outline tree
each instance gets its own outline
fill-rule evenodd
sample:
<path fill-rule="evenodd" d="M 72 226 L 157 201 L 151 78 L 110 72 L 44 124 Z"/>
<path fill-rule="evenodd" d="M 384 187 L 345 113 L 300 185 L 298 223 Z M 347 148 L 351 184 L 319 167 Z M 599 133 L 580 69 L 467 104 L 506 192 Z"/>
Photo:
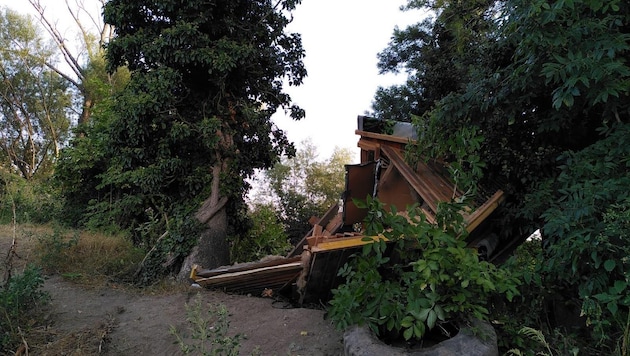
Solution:
<path fill-rule="evenodd" d="M 457 74 L 437 96 L 428 96 L 424 82 L 412 78 L 418 102 L 431 97 L 432 107 L 413 106 L 420 139 L 414 153 L 441 157 L 448 163 L 458 162 L 450 152 L 464 150 L 468 145 L 462 133 L 471 134 L 483 139 L 479 152 L 485 181 L 499 181 L 509 197 L 501 210 L 501 219 L 496 222 L 505 242 L 518 242 L 536 228 L 543 226 L 543 261 L 553 267 L 540 269 L 537 281 L 553 282 L 542 287 L 554 290 L 563 302 L 579 300 L 578 316 L 580 312 L 603 329 L 589 335 L 593 337 L 607 333 L 617 335 L 603 315 L 611 316 L 628 331 L 626 300 L 620 297 L 626 287 L 622 275 L 627 275 L 627 265 L 616 263 L 627 250 L 623 235 L 627 214 L 627 153 L 617 145 L 627 137 L 627 125 L 630 120 L 630 25 L 630 7 L 627 2 L 586 0 L 548 2 L 539 1 L 506 0 L 472 3 L 479 5 L 478 11 L 465 13 L 458 11 L 465 1 L 409 1 L 408 7 L 429 6 L 438 12 L 431 26 L 441 26 L 448 31 L 437 38 L 453 38 L 456 50 L 451 55 L 439 58 L 439 63 L 450 63 Z M 441 43 L 423 42 L 410 28 L 404 37 L 389 48 L 393 64 L 408 66 L 417 74 L 425 75 L 438 66 L 422 60 L 423 53 L 439 51 L 445 47 Z M 418 48 L 419 56 L 408 55 L 404 50 Z M 466 169 L 476 165 L 466 164 L 459 167 Z M 398 106 L 416 104 L 410 100 Z"/>
<path fill-rule="evenodd" d="M 336 148 L 329 159 L 323 161 L 317 160 L 317 149 L 310 139 L 302 142 L 293 158 L 284 158 L 270 169 L 263 172 L 263 176 L 255 183 L 258 187 L 258 193 L 250 200 L 255 203 L 260 202 L 267 202 L 275 205 L 276 209 L 290 239 L 294 243 L 298 242 L 310 229 L 309 219 L 313 216 L 321 216 L 332 206 L 338 203 L 345 188 L 345 165 L 351 161 L 351 152 L 347 149 Z"/>
<path fill-rule="evenodd" d="M 45 176 L 51 172 L 54 163 L 59 154 L 60 147 L 65 143 L 69 130 L 69 121 L 67 117 L 67 109 L 70 104 L 70 95 L 64 81 L 58 74 L 47 67 L 44 63 L 54 63 L 55 59 L 53 48 L 43 40 L 33 20 L 7 9 L 1 13 L 0 23 L 0 141 L 2 164 L 7 171 L 17 173 L 27 180 L 34 178 L 37 174 Z"/>
<path fill-rule="evenodd" d="M 432 109 L 435 103 L 449 93 L 461 91 L 465 86 L 472 72 L 471 68 L 477 67 L 488 61 L 483 58 L 487 53 L 482 52 L 487 48 L 488 36 L 497 26 L 487 19 L 492 15 L 492 7 L 495 1 L 489 0 L 457 1 L 442 1 L 425 0 L 421 1 L 411 1 L 403 8 L 406 12 L 415 9 L 428 9 L 434 15 L 404 29 L 395 28 L 389 46 L 378 54 L 378 66 L 380 74 L 406 72 L 408 76 L 406 84 L 392 86 L 388 88 L 379 87 L 374 98 L 372 115 L 380 118 L 401 121 L 411 121 L 411 115 L 420 116 Z"/>
<path fill-rule="evenodd" d="M 292 85 L 299 85 L 306 74 L 302 61 L 303 53 L 299 34 L 285 33 L 290 13 L 300 1 L 221 1 L 210 4 L 204 1 L 134 1 L 111 0 L 104 8 L 105 22 L 114 25 L 116 37 L 107 44 L 108 69 L 112 72 L 121 66 L 127 66 L 131 72 L 130 83 L 117 98 L 113 110 L 115 118 L 107 130 L 107 156 L 109 161 L 99 189 L 108 195 L 101 202 L 102 211 L 112 211 L 107 201 L 111 198 L 118 212 L 116 222 L 131 228 L 153 221 L 168 231 L 170 237 L 160 241 L 176 248 L 171 254 L 172 260 L 181 261 L 192 245 L 197 245 L 182 268 L 184 275 L 193 260 L 210 268 L 229 262 L 226 238 L 228 231 L 228 208 L 232 217 L 239 216 L 247 186 L 244 180 L 257 168 L 271 167 L 282 153 L 292 153 L 293 148 L 282 131 L 270 123 L 270 116 L 280 108 L 290 111 L 293 118 L 298 119 L 304 116 L 303 110 L 291 104 L 291 99 L 283 90 L 283 77 Z M 200 241 L 187 234 L 177 234 L 175 226 L 192 226 L 201 223 L 205 229 Z M 153 245 L 158 239 L 154 236 L 143 242 Z"/>
<path fill-rule="evenodd" d="M 78 122 L 79 126 L 86 124 L 89 120 L 96 104 L 104 99 L 126 83 L 128 74 L 124 69 L 108 74 L 105 67 L 104 50 L 104 45 L 110 41 L 114 33 L 113 27 L 109 24 L 102 22 L 100 17 L 94 16 L 94 9 L 90 9 L 84 0 L 75 0 L 73 5 L 69 0 L 65 0 L 65 5 L 78 33 L 77 41 L 80 45 L 77 52 L 71 45 L 76 41 L 70 41 L 58 27 L 56 22 L 46 15 L 46 8 L 40 0 L 28 0 L 33 8 L 39 15 L 39 20 L 55 43 L 64 60 L 65 67 L 69 69 L 69 73 L 56 63 L 50 62 L 44 62 L 48 67 L 66 80 L 68 84 L 76 90 L 79 104 L 78 113 Z M 107 0 L 97 0 L 93 3 L 98 4 L 98 8 L 103 8 Z"/>
<path fill-rule="evenodd" d="M 502 182 L 511 199 L 506 205 L 512 218 L 505 220 L 505 231 L 524 236 L 541 225 L 540 217 L 522 216 L 524 195 L 547 177 L 557 174 L 556 159 L 566 149 L 580 150 L 597 140 L 596 128 L 607 121 L 627 121 L 628 97 L 627 32 L 627 6 L 611 2 L 605 6 L 596 1 L 581 1 L 549 7 L 542 2 L 498 1 L 409 1 L 407 8 L 427 6 L 435 12 L 435 18 L 396 32 L 390 46 L 380 54 L 380 69 L 389 71 L 404 68 L 410 75 L 405 90 L 420 95 L 397 105 L 411 107 L 421 138 L 417 151 L 425 152 L 432 147 L 448 158 L 448 142 L 464 127 L 471 127 L 484 139 L 480 154 L 486 164 L 484 180 Z M 387 107 L 386 99 L 397 103 L 397 98 L 377 95 L 377 99 Z"/>

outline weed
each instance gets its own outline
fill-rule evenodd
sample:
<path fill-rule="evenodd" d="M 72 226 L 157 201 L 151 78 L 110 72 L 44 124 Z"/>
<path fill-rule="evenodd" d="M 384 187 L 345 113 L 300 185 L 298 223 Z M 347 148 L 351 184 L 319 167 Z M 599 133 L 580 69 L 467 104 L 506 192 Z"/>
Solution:
<path fill-rule="evenodd" d="M 180 334 L 175 327 L 171 325 L 170 330 L 170 334 L 176 337 L 177 341 L 181 349 L 184 354 L 207 355 L 215 356 L 220 355 L 234 356 L 239 355 L 240 342 L 246 337 L 242 334 L 236 334 L 229 337 L 229 328 L 230 324 L 228 311 L 223 304 L 213 305 L 208 304 L 209 308 L 206 316 L 203 312 L 203 307 L 200 295 L 198 293 L 193 304 L 187 304 L 186 309 L 191 341 Z M 256 348 L 251 355 L 259 355 L 260 350 Z"/>

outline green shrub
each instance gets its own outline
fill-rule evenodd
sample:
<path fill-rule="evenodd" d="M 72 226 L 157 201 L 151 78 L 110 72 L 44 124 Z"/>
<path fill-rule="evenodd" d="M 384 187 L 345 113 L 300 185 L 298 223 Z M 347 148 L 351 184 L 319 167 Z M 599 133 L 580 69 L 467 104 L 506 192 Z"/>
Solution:
<path fill-rule="evenodd" d="M 557 159 L 560 163 L 558 178 L 540 183 L 538 191 L 528 197 L 529 214 L 541 214 L 544 221 L 542 232 L 544 238 L 543 248 L 538 256 L 532 282 L 551 296 L 554 302 L 563 307 L 569 305 L 549 328 L 579 329 L 582 343 L 593 345 L 600 354 L 613 354 L 616 349 L 628 351 L 630 320 L 630 280 L 630 245 L 627 240 L 630 229 L 630 142 L 630 124 L 618 124 L 608 128 L 602 128 L 603 139 L 580 151 L 566 151 Z M 546 310 L 531 310 L 530 313 L 542 313 Z"/>
<path fill-rule="evenodd" d="M 22 273 L 15 275 L 7 281 L 0 291 L 0 350 L 6 350 L 13 349 L 20 341 L 20 333 L 27 331 L 30 325 L 30 317 L 37 311 L 38 307 L 48 302 L 50 298 L 48 294 L 41 290 L 44 283 L 40 270 L 33 265 L 29 265 Z"/>
<path fill-rule="evenodd" d="M 66 236 L 63 230 L 57 227 L 56 226 L 51 234 L 45 234 L 37 236 L 40 254 L 39 258 L 42 265 L 45 270 L 54 273 L 61 272 L 60 264 L 65 264 L 67 260 L 66 252 L 73 246 L 77 246 L 79 239 L 79 232 L 74 232 L 71 237 Z"/>
<path fill-rule="evenodd" d="M 53 221 L 57 218 L 62 205 L 62 199 L 60 199 L 59 192 L 46 181 L 32 180 L 26 180 L 18 176 L 10 174 L 2 173 L 0 177 L 0 224 L 6 224 L 12 222 L 14 217 L 17 223 L 45 223 Z"/>
<path fill-rule="evenodd" d="M 268 255 L 285 255 L 292 247 L 283 226 L 277 217 L 276 212 L 272 205 L 257 205 L 249 212 L 249 216 L 252 222 L 252 226 L 248 233 L 245 237 L 234 239 L 231 248 L 231 257 L 232 261 L 245 262 L 252 261 L 256 261 Z"/>
<path fill-rule="evenodd" d="M 426 221 L 422 212 L 414 207 L 408 209 L 405 216 L 397 213 L 393 206 L 391 212 L 385 211 L 381 203 L 368 197 L 367 203 L 355 202 L 358 206 L 371 209 L 365 222 L 367 236 L 378 236 L 382 238 L 363 246 L 363 250 L 340 270 L 340 275 L 346 278 L 346 282 L 333 291 L 333 298 L 330 303 L 329 316 L 339 330 L 355 324 L 366 325 L 380 336 L 387 332 L 401 335 L 406 339 L 420 339 L 435 328 L 446 330 L 444 326 L 451 322 L 464 322 L 472 318 L 486 319 L 489 313 L 487 306 L 492 295 L 499 294 L 510 300 L 519 293 L 516 288 L 520 281 L 505 270 L 478 259 L 475 251 L 466 247 L 461 226 L 447 225 L 448 229 L 443 229 Z"/>

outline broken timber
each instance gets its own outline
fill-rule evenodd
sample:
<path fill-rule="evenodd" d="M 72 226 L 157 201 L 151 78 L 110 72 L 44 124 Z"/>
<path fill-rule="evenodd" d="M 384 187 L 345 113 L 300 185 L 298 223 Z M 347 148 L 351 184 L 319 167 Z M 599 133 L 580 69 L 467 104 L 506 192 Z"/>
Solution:
<path fill-rule="evenodd" d="M 314 303 L 328 300 L 331 296 L 331 291 L 342 282 L 336 274 L 352 254 L 358 252 L 363 245 L 385 237 L 379 236 L 366 236 L 361 233 L 361 224 L 367 213 L 367 209 L 361 209 L 354 205 L 353 199 L 365 200 L 368 195 L 378 198 L 386 206 L 395 206 L 398 211 L 405 211 L 407 207 L 416 204 L 424 213 L 428 222 L 435 223 L 439 202 L 447 202 L 462 196 L 442 166 L 435 162 L 418 162 L 413 168 L 404 160 L 403 153 L 406 144 L 413 141 L 413 132 L 405 122 L 394 125 L 394 135 L 388 135 L 373 131 L 367 131 L 369 124 L 379 126 L 377 120 L 359 116 L 356 134 L 360 136 L 358 146 L 361 150 L 361 164 L 346 166 L 346 186 L 342 206 L 334 205 L 322 217 L 309 220 L 313 227 L 286 257 L 269 261 L 261 261 L 209 270 L 196 266 L 191 273 L 191 279 L 202 286 L 247 294 L 268 296 L 272 293 L 289 293 L 293 299 L 299 298 L 299 303 Z M 467 230 L 472 236 L 468 246 L 474 247 L 484 237 L 481 226 L 505 199 L 503 191 L 497 189 L 478 201 L 470 203 L 463 214 Z"/>

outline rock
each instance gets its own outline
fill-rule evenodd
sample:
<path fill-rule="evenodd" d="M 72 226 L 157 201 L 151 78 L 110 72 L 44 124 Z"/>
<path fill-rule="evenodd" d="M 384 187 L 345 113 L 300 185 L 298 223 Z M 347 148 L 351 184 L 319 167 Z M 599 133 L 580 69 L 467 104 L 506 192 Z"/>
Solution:
<path fill-rule="evenodd" d="M 408 350 L 387 345 L 376 337 L 368 327 L 353 326 L 344 333 L 344 348 L 346 356 L 379 356 L 383 355 L 400 356 L 458 356 L 462 355 L 473 356 L 498 356 L 497 336 L 493 328 L 489 323 L 482 321 L 475 321 L 472 327 L 462 328 L 457 335 L 434 346 L 425 349 L 415 350 Z"/>

